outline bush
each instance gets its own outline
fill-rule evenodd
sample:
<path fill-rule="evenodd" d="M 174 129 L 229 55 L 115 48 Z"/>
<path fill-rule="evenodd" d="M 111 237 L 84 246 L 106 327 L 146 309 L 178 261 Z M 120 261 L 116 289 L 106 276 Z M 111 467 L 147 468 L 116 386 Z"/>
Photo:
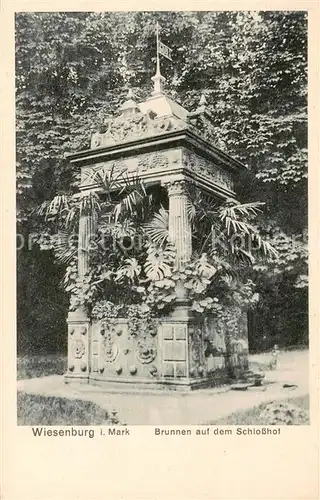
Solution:
<path fill-rule="evenodd" d="M 264 421 L 266 425 L 295 425 L 308 424 L 309 422 L 308 414 L 306 410 L 298 406 L 298 405 L 286 402 L 273 402 L 269 403 L 261 413 L 260 417 L 262 421 Z"/>

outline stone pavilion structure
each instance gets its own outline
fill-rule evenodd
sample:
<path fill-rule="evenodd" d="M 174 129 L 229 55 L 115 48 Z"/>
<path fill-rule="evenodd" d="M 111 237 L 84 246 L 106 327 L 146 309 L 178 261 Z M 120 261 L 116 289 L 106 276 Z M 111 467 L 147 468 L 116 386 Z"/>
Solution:
<path fill-rule="evenodd" d="M 146 101 L 138 103 L 130 91 L 116 118 L 107 120 L 104 132 L 93 133 L 90 149 L 72 154 L 68 158 L 81 172 L 80 192 L 99 188 L 94 182 L 92 173 L 96 170 L 120 169 L 139 176 L 146 185 L 165 189 L 168 197 L 169 217 L 169 233 L 176 246 L 178 261 L 181 266 L 191 256 L 192 250 L 191 226 L 187 215 L 187 184 L 196 186 L 219 201 L 235 197 L 234 180 L 245 166 L 216 147 L 213 129 L 213 118 L 207 108 L 205 97 L 201 97 L 198 108 L 190 112 L 166 95 L 164 88 L 164 77 L 160 74 L 159 65 L 153 78 L 154 90 Z M 82 310 L 68 313 L 68 369 L 64 380 L 69 383 L 74 381 L 127 390 L 131 387 L 145 389 L 163 389 L 168 388 L 184 391 L 215 384 L 215 373 L 246 368 L 247 350 L 247 334 L 246 313 L 242 317 L 237 329 L 237 336 L 230 342 L 226 340 L 226 331 L 215 324 L 214 318 L 197 316 L 192 312 L 187 299 L 182 294 L 173 312 L 169 316 L 160 319 L 156 332 L 152 335 L 142 331 L 133 336 L 128 335 L 128 322 L 126 318 L 120 319 L 110 328 L 104 321 L 92 322 Z M 88 236 L 94 230 L 90 215 L 83 215 L 80 221 L 79 233 L 78 274 L 83 278 L 88 268 L 88 255 L 83 250 Z M 214 349 L 208 351 L 208 338 Z"/>

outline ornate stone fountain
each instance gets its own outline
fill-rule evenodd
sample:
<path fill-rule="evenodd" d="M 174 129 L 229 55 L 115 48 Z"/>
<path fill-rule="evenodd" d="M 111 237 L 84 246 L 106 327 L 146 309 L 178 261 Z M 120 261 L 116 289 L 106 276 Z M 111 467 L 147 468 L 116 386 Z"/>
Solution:
<path fill-rule="evenodd" d="M 146 186 L 163 187 L 167 192 L 169 203 L 169 233 L 176 246 L 178 261 L 180 265 L 191 256 L 192 248 L 191 226 L 187 214 L 187 185 L 194 185 L 219 200 L 234 198 L 234 179 L 245 166 L 216 147 L 212 117 L 206 107 L 205 98 L 201 97 L 199 107 L 193 112 L 189 112 L 166 95 L 163 90 L 164 79 L 157 70 L 152 95 L 145 102 L 137 103 L 130 91 L 117 117 L 107 121 L 103 133 L 93 133 L 90 149 L 70 155 L 68 160 L 81 169 L 80 192 L 101 188 L 95 182 L 93 173 L 98 170 L 126 171 L 130 175 L 138 174 Z M 185 390 L 198 388 L 214 383 L 213 373 L 217 370 L 224 371 L 246 365 L 247 343 L 247 330 L 245 314 L 241 319 L 238 330 L 238 338 L 226 343 L 226 331 L 209 318 L 196 318 L 183 296 L 170 316 L 162 318 L 154 332 L 139 331 L 133 336 L 128 335 L 128 321 L 119 319 L 115 322 L 98 321 L 92 323 L 83 311 L 70 312 L 68 318 L 68 370 L 65 376 L 65 382 L 78 381 L 121 389 L 130 387 Z M 86 240 L 95 228 L 90 215 L 83 215 L 80 220 L 79 233 L 78 273 L 82 278 L 88 269 L 88 255 L 81 250 L 86 247 Z M 208 335 L 216 351 L 208 354 L 206 339 Z"/>

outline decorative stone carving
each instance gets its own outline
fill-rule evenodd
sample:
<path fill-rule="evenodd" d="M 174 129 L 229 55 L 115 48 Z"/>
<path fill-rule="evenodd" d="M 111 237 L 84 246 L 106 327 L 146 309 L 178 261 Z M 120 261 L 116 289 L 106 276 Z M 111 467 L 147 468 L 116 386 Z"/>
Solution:
<path fill-rule="evenodd" d="M 104 129 L 105 129 L 103 133 L 93 133 L 91 140 L 91 148 L 112 145 L 126 141 L 158 135 L 171 131 L 186 128 L 186 124 L 184 122 L 173 117 L 156 117 L 151 113 L 143 113 L 139 112 L 128 116 L 121 115 L 115 118 L 109 118 L 105 120 Z"/>
<path fill-rule="evenodd" d="M 190 349 L 191 359 L 190 359 L 193 370 L 194 373 L 198 372 L 199 368 L 202 364 L 202 353 L 203 355 L 202 348 L 202 334 L 201 329 L 195 326 L 192 330 L 191 332 L 190 339 Z"/>
<path fill-rule="evenodd" d="M 204 368 L 201 364 L 198 368 L 198 372 L 201 377 L 204 373 Z"/>
<path fill-rule="evenodd" d="M 104 336 L 102 340 L 102 345 L 103 357 L 105 361 L 109 363 L 114 362 L 117 357 L 119 352 L 119 348 L 117 344 L 115 342 L 109 330 L 106 330 Z"/>
<path fill-rule="evenodd" d="M 164 377 L 174 377 L 174 363 L 169 363 L 165 362 L 167 363 L 163 363 L 163 373 Z"/>
<path fill-rule="evenodd" d="M 174 181 L 163 183 L 166 188 L 168 192 L 169 197 L 172 196 L 187 195 L 187 190 L 188 182 L 184 180 L 176 180 Z"/>
<path fill-rule="evenodd" d="M 187 346 L 186 342 L 182 341 L 176 342 L 178 341 L 165 341 L 163 344 L 163 359 L 166 361 L 170 361 L 174 362 L 179 361 L 186 361 L 187 354 Z"/>
<path fill-rule="evenodd" d="M 103 134 L 98 133 L 100 132 L 96 132 L 92 134 L 91 141 L 91 148 L 95 148 L 100 146 L 101 142 L 101 138 L 103 137 Z"/>
<path fill-rule="evenodd" d="M 161 171 L 166 169 L 171 166 L 178 168 L 181 162 L 181 156 L 179 150 L 172 150 L 165 152 L 144 153 L 137 157 L 132 157 L 125 160 L 115 160 L 97 164 L 91 167 L 83 167 L 81 173 L 81 185 L 88 187 L 99 183 L 99 174 L 103 175 L 104 173 L 113 169 L 119 183 L 121 183 L 121 173 L 125 174 L 129 174 L 134 172 L 139 173 L 143 173 L 157 169 Z"/>
<path fill-rule="evenodd" d="M 88 186 L 93 185 L 99 182 L 99 173 L 102 177 L 106 171 L 110 171 L 113 169 L 118 176 L 120 172 L 133 171 L 137 169 L 137 160 L 133 158 L 131 162 L 121 160 L 111 161 L 96 164 L 91 167 L 83 167 L 81 171 L 81 185 L 85 185 Z"/>
<path fill-rule="evenodd" d="M 194 112 L 189 113 L 187 120 L 189 125 L 189 128 L 194 130 L 197 134 L 204 138 L 209 142 L 220 148 L 224 148 L 224 144 L 222 140 L 218 137 L 219 133 L 219 129 L 215 125 L 213 116 L 209 110 L 208 111 L 206 100 L 201 97 L 198 109 Z"/>
<path fill-rule="evenodd" d="M 186 377 L 187 375 L 187 368 L 186 363 L 176 363 L 175 372 L 177 377 Z"/>
<path fill-rule="evenodd" d="M 154 375 L 154 377 L 158 375 L 158 371 L 157 367 L 158 366 L 152 365 L 149 370 L 149 372 L 153 377 Z"/>
<path fill-rule="evenodd" d="M 191 151 L 184 149 L 182 156 L 182 163 L 189 171 L 194 173 L 199 174 L 203 177 L 231 191 L 234 189 L 231 173 L 225 172 L 219 165 L 214 165 L 209 161 Z"/>
<path fill-rule="evenodd" d="M 84 356 L 85 350 L 85 346 L 84 342 L 80 339 L 75 339 L 72 344 L 71 349 L 72 354 L 74 358 L 79 359 L 80 359 Z"/>
<path fill-rule="evenodd" d="M 140 337 L 137 342 L 137 350 L 136 354 L 137 356 L 137 360 L 142 364 L 147 364 L 152 362 L 156 358 L 157 352 L 156 344 L 155 344 L 154 340 L 146 335 Z"/>
<path fill-rule="evenodd" d="M 149 153 L 151 154 L 147 154 L 143 155 L 139 158 L 138 165 L 139 172 L 143 172 L 154 169 L 155 168 L 161 168 L 166 169 L 169 163 L 168 157 L 165 154 L 161 153 Z"/>
<path fill-rule="evenodd" d="M 115 369 L 116 372 L 119 376 L 122 372 L 122 370 L 123 370 L 121 365 L 117 365 Z"/>

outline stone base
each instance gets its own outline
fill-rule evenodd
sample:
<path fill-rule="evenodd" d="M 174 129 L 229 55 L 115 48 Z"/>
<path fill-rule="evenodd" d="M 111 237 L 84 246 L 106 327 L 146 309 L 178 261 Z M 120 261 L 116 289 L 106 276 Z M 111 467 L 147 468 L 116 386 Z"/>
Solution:
<path fill-rule="evenodd" d="M 105 390 L 116 388 L 120 391 L 143 390 L 169 390 L 187 392 L 197 389 L 219 385 L 231 375 L 236 376 L 247 368 L 247 350 L 243 348 L 244 341 L 241 337 L 230 342 L 230 350 L 227 354 L 224 332 L 219 335 L 215 324 L 193 316 L 188 305 L 178 305 L 170 316 L 165 317 L 153 324 L 140 322 L 132 324 L 126 319 L 104 320 L 91 323 L 81 310 L 68 314 L 68 370 L 65 376 L 65 382 L 98 385 Z"/>
<path fill-rule="evenodd" d="M 92 386 L 98 386 L 103 392 L 132 392 L 143 391 L 141 392 L 156 391 L 158 392 L 165 391 L 189 392 L 198 389 L 211 387 L 213 386 L 213 382 L 211 378 L 195 379 L 181 379 L 153 380 L 137 378 L 133 380 L 128 378 L 123 378 L 119 379 L 115 378 L 97 377 L 83 378 L 75 376 L 70 376 L 68 373 L 63 377 L 66 384 L 78 383 L 83 384 L 89 384 Z"/>
<path fill-rule="evenodd" d="M 64 382 L 67 384 L 72 383 L 89 384 L 89 380 L 88 376 L 82 376 L 78 374 L 73 375 L 69 373 L 65 373 L 64 376 Z"/>

